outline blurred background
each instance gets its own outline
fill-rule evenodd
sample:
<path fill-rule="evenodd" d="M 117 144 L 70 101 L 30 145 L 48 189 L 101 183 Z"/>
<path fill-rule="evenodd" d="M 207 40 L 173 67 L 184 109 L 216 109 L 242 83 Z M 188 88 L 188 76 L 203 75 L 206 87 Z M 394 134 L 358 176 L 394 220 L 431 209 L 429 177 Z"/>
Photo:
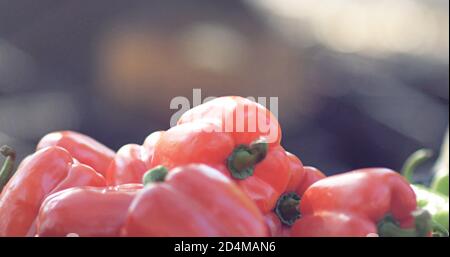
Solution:
<path fill-rule="evenodd" d="M 125 143 L 141 143 L 150 132 L 168 128 L 171 115 L 176 111 L 169 108 L 170 99 L 177 96 L 192 98 L 192 88 L 201 88 L 203 97 L 229 95 L 279 97 L 279 117 L 283 130 L 283 143 L 286 149 L 298 155 L 306 164 L 317 166 L 329 174 L 367 166 L 383 166 L 398 169 L 409 154 L 423 146 L 438 151 L 448 126 L 449 104 L 449 2 L 445 0 L 341 0 L 230 0 L 224 1 L 190 0 L 166 1 L 134 0 L 123 1 L 111 0 L 84 1 L 68 0 L 0 0 L 0 144 L 8 144 L 16 148 L 20 157 L 32 153 L 38 140 L 48 132 L 65 129 L 75 130 L 89 135 L 116 150 Z"/>

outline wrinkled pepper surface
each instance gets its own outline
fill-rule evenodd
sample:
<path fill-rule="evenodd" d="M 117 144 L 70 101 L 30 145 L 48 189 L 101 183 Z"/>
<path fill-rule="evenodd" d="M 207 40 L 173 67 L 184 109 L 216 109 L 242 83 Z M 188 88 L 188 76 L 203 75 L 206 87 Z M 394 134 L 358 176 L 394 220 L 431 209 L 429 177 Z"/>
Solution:
<path fill-rule="evenodd" d="M 135 195 L 142 188 L 142 184 L 124 184 L 113 187 L 73 187 L 53 194 L 46 198 L 40 209 L 37 221 L 37 234 L 40 236 L 67 236 L 70 232 L 82 237 L 95 237 L 118 236 L 124 223 L 128 208 Z"/>
<path fill-rule="evenodd" d="M 107 170 L 106 175 L 107 185 L 117 185 L 129 183 L 142 183 L 142 177 L 151 167 L 151 162 L 155 144 L 161 136 L 163 132 L 161 130 L 153 133 L 147 137 L 142 145 L 132 144 L 127 144 L 119 149 Z"/>
<path fill-rule="evenodd" d="M 163 165 L 170 169 L 180 165 L 185 165 L 191 163 L 202 163 L 214 167 L 235 181 L 246 194 L 253 200 L 264 213 L 271 211 L 274 207 L 279 197 L 285 190 L 289 182 L 290 172 L 287 155 L 280 145 L 281 135 L 281 130 L 277 120 L 273 114 L 261 105 L 241 97 L 220 97 L 198 106 L 188 111 L 181 116 L 177 125 L 169 129 L 163 134 L 155 145 L 152 166 Z"/>
<path fill-rule="evenodd" d="M 303 237 L 350 236 L 350 237 L 375 235 L 382 236 L 431 236 L 432 223 L 430 214 L 423 210 L 418 210 L 414 191 L 406 180 L 399 174 L 391 170 L 382 168 L 368 168 L 354 171 L 325 178 L 311 185 L 302 196 L 300 204 L 300 210 L 301 216 L 291 228 L 290 235 Z M 287 211 L 290 206 L 286 206 Z"/>
<path fill-rule="evenodd" d="M 104 176 L 106 175 L 107 168 L 108 168 L 115 155 L 114 151 L 90 137 L 74 131 L 61 131 L 48 134 L 41 139 L 37 146 L 37 150 L 51 146 L 58 146 L 65 149 L 76 159 L 80 162 L 89 166 Z"/>
<path fill-rule="evenodd" d="M 103 176 L 90 167 L 80 163 L 71 157 L 68 151 L 62 148 L 53 146 L 41 149 L 24 159 L 19 166 L 14 174 L 4 187 L 0 195 L 0 236 L 34 236 L 36 231 L 35 226 L 35 221 L 40 207 L 45 198 L 51 194 L 64 189 L 77 186 L 106 186 Z"/>
<path fill-rule="evenodd" d="M 162 166 L 156 167 L 144 175 L 144 189 L 139 192 L 130 205 L 125 224 L 122 230 L 122 236 L 187 236 L 191 237 L 206 236 L 267 236 L 267 229 L 262 215 L 253 201 L 246 196 L 233 182 L 217 170 L 202 164 L 192 164 L 185 166 L 178 167 L 169 172 Z"/>
<path fill-rule="evenodd" d="M 291 178 L 285 193 L 280 196 L 275 207 L 272 211 L 265 215 L 266 223 L 268 225 L 271 236 L 288 236 L 291 227 L 300 216 L 299 206 L 301 198 L 306 190 L 309 187 L 316 182 L 326 177 L 321 171 L 314 167 L 306 166 L 304 167 L 301 161 L 294 155 L 290 153 L 287 153 L 290 160 L 291 174 Z"/>

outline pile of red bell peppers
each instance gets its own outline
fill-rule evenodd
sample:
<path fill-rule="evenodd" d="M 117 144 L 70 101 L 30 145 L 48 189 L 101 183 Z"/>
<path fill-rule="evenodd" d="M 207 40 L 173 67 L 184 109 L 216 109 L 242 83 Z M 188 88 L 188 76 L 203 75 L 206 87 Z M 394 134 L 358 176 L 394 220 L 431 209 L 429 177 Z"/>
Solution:
<path fill-rule="evenodd" d="M 366 168 L 328 177 L 316 168 L 305 166 L 298 157 L 286 151 L 281 145 L 281 128 L 273 114 L 261 105 L 241 97 L 221 97 L 196 107 L 183 114 L 176 125 L 166 131 L 158 131 L 149 135 L 141 145 L 133 144 L 125 145 L 116 152 L 87 136 L 72 131 L 54 132 L 43 137 L 38 144 L 36 152 L 24 159 L 18 167 L 14 167 L 15 152 L 5 145 L 0 151 L 6 158 L 0 172 L 0 236 L 184 236 L 188 237 L 207 236 L 250 236 L 254 237 L 277 236 L 307 237 L 312 236 L 429 236 L 434 235 L 432 218 L 429 212 L 418 207 L 415 193 L 409 182 L 398 173 L 386 168 Z M 276 133 L 268 140 L 268 131 L 251 127 L 250 120 L 255 119 Z M 237 121 L 239 115 L 245 121 L 241 130 L 226 129 L 230 121 Z"/>

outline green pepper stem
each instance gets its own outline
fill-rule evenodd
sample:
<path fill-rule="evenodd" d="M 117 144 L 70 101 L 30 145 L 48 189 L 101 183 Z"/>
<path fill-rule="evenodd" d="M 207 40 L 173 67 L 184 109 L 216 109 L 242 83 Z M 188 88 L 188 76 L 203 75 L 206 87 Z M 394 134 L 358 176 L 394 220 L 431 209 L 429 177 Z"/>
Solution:
<path fill-rule="evenodd" d="M 248 146 L 244 145 L 240 145 L 236 147 L 230 155 L 227 160 L 227 165 L 230 172 L 233 177 L 237 179 L 244 179 L 248 177 L 253 175 L 254 171 L 254 166 L 265 158 L 268 150 L 268 146 L 265 140 L 256 140 Z"/>
<path fill-rule="evenodd" d="M 378 224 L 378 234 L 382 237 L 425 237 L 429 235 L 433 229 L 433 224 L 431 214 L 427 211 L 423 209 L 419 209 L 412 213 L 415 219 L 415 227 L 411 228 L 401 228 L 398 223 L 394 219 L 392 216 L 387 216 L 382 220 Z"/>
<path fill-rule="evenodd" d="M 144 186 L 152 183 L 163 182 L 164 182 L 168 172 L 167 168 L 161 165 L 160 165 L 146 172 L 143 176 L 143 182 Z"/>
<path fill-rule="evenodd" d="M 378 234 L 382 237 L 416 237 L 416 234 L 415 229 L 403 229 L 401 228 L 397 225 L 393 223 L 386 223 L 384 224 L 378 228 Z"/>
<path fill-rule="evenodd" d="M 297 194 L 293 192 L 289 192 L 282 195 L 278 200 L 276 204 L 275 211 L 276 214 L 282 223 L 283 224 L 288 226 L 292 226 L 298 218 L 300 218 L 301 214 L 299 210 L 300 198 Z"/>
<path fill-rule="evenodd" d="M 0 192 L 1 192 L 3 188 L 7 183 L 13 175 L 15 171 L 14 169 L 14 165 L 16 157 L 16 154 L 14 150 L 10 147 L 6 145 L 0 147 L 0 152 L 5 158 L 5 160 L 1 169 L 0 170 Z"/>
<path fill-rule="evenodd" d="M 420 149 L 408 157 L 404 164 L 402 168 L 402 175 L 411 183 L 413 183 L 414 172 L 416 168 L 424 162 L 431 158 L 433 156 L 433 152 L 431 150 L 427 149 Z"/>

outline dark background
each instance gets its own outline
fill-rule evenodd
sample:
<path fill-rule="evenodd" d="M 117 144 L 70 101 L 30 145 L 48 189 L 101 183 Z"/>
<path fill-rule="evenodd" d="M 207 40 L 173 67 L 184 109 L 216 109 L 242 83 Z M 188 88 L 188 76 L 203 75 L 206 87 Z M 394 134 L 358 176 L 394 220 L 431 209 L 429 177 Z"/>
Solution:
<path fill-rule="evenodd" d="M 8 144 L 16 148 L 21 157 L 31 153 L 39 139 L 48 132 L 64 129 L 76 130 L 89 135 L 116 150 L 125 143 L 140 143 L 151 131 L 168 128 L 170 117 L 175 111 L 169 109 L 170 100 L 178 95 L 192 99 L 192 88 L 201 88 L 203 97 L 229 95 L 279 97 L 279 116 L 283 131 L 283 143 L 286 149 L 298 155 L 306 164 L 317 166 L 328 174 L 369 166 L 383 166 L 398 169 L 409 154 L 419 148 L 426 147 L 438 151 L 448 126 L 449 74 L 449 20 L 448 1 L 441 0 L 357 1 L 272 0 L 264 1 L 181 1 L 128 1 L 106 0 L 89 1 L 25 0 L 0 0 L 0 144 Z"/>

